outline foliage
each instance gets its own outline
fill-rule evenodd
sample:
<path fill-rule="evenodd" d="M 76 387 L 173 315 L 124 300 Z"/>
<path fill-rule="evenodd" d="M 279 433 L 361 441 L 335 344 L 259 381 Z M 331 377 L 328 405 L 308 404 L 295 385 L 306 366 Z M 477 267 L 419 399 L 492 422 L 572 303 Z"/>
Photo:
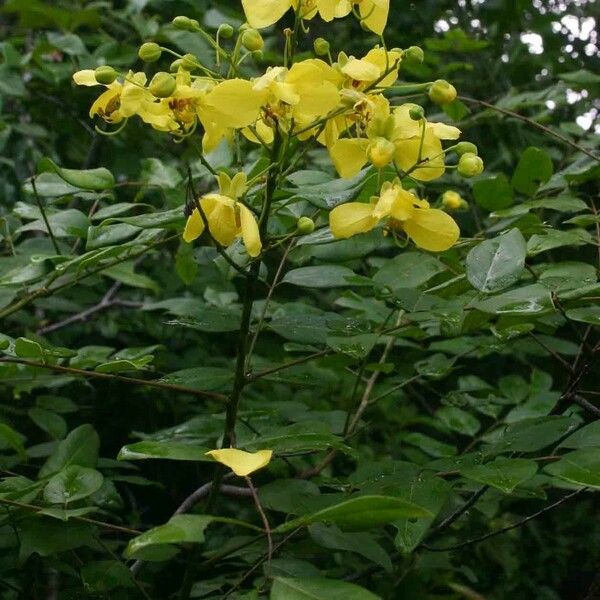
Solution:
<path fill-rule="evenodd" d="M 0 10 L 0 171 L 0 442 L 3 598 L 405 598 L 585 598 L 600 563 L 596 492 L 600 487 L 600 411 L 594 374 L 598 355 L 600 223 L 596 207 L 600 161 L 593 121 L 600 84 L 592 7 L 508 1 L 392 3 L 377 75 L 360 59 L 382 41 L 377 34 L 382 1 L 362 1 L 345 20 L 295 19 L 289 2 L 243 2 L 252 25 L 269 29 L 239 28 L 247 18 L 236 2 L 55 2 L 8 0 Z M 284 60 L 305 70 L 297 80 L 261 80 L 270 97 L 247 84 Z M 72 85 L 108 81 L 95 122 L 87 113 L 101 91 Z M 455 127 L 473 143 L 457 147 Z M 343 113 L 358 127 L 332 121 Z M 316 50 L 325 66 L 311 71 Z M 545 52 L 528 45 L 538 35 Z"/>

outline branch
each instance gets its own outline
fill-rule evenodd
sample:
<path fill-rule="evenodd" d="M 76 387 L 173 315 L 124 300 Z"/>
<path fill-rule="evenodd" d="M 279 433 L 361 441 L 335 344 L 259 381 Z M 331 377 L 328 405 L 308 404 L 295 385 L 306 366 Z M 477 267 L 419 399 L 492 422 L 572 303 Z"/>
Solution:
<path fill-rule="evenodd" d="M 13 364 L 21 364 L 26 366 L 86 377 L 100 379 L 110 380 L 137 385 L 166 390 L 198 396 L 216 399 L 222 401 L 226 399 L 225 395 L 215 392 L 205 391 L 174 384 L 170 384 L 158 381 L 146 380 L 122 376 L 116 374 L 85 370 L 66 366 L 41 363 L 24 359 L 4 357 L 6 358 L 0 358 L 0 363 Z"/>
<path fill-rule="evenodd" d="M 600 162 L 600 158 L 585 148 L 551 129 L 531 119 L 520 114 L 507 109 L 504 109 L 487 102 L 463 96 L 457 96 L 461 100 L 473 104 L 477 104 L 505 115 L 515 118 L 532 126 L 559 140 L 563 143 L 585 154 L 596 161 Z"/>
<path fill-rule="evenodd" d="M 456 545 L 440 548 L 432 547 L 422 543 L 422 547 L 430 551 L 437 552 L 442 552 L 458 550 L 502 534 L 519 527 L 532 520 L 559 506 L 574 497 L 587 490 L 587 488 L 582 488 L 565 496 L 559 500 L 529 516 L 517 522 L 479 537 L 467 541 Z"/>
<path fill-rule="evenodd" d="M 270 525 L 258 496 L 256 489 L 251 480 L 247 475 L 245 478 L 249 489 L 254 501 L 255 505 L 263 523 L 267 539 L 268 548 L 267 557 L 267 566 L 268 576 L 270 576 L 272 556 L 273 556 L 273 543 Z"/>

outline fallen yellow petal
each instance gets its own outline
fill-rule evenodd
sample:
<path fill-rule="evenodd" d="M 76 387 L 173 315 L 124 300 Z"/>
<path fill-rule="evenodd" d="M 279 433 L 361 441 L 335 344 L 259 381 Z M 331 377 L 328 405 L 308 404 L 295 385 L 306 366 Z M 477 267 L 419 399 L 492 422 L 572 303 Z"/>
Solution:
<path fill-rule="evenodd" d="M 246 476 L 268 465 L 272 458 L 273 450 L 262 450 L 252 453 L 233 448 L 224 448 L 226 449 L 214 450 L 205 453 L 218 462 L 230 468 L 237 476 Z"/>

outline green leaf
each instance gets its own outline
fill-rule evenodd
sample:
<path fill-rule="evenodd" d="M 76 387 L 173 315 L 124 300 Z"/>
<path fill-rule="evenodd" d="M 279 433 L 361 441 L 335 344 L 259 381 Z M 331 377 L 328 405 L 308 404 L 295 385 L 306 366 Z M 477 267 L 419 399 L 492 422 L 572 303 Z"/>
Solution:
<path fill-rule="evenodd" d="M 66 435 L 67 429 L 67 424 L 64 418 L 52 411 L 43 408 L 33 407 L 28 412 L 29 416 L 35 424 L 50 435 L 54 439 L 61 439 Z"/>
<path fill-rule="evenodd" d="M 472 415 L 468 412 L 456 407 L 450 406 L 446 406 L 441 408 L 437 411 L 435 416 L 438 419 L 450 429 L 467 436 L 474 436 L 479 430 L 481 426 L 480 422 Z"/>
<path fill-rule="evenodd" d="M 99 445 L 100 442 L 98 434 L 92 426 L 88 424 L 84 424 L 71 431 L 67 437 L 62 441 L 57 446 L 41 469 L 39 474 L 41 478 L 55 473 L 70 465 L 78 465 L 84 467 L 94 468 L 97 464 Z"/>
<path fill-rule="evenodd" d="M 500 457 L 489 463 L 462 468 L 460 472 L 463 476 L 481 483 L 494 487 L 507 494 L 509 494 L 521 483 L 532 478 L 537 472 L 537 463 L 532 460 L 517 458 L 504 458 Z"/>
<path fill-rule="evenodd" d="M 7 448 L 5 447 L 11 448 L 19 455 L 24 458 L 26 454 L 25 452 L 24 443 L 26 438 L 8 425 L 4 423 L 0 423 L 0 447 Z"/>
<path fill-rule="evenodd" d="M 444 271 L 445 267 L 441 261 L 432 255 L 419 252 L 404 252 L 387 261 L 377 272 L 372 279 L 380 286 L 384 286 L 394 290 L 408 288 L 412 289 L 420 287 L 425 284 L 436 275 Z"/>
<path fill-rule="evenodd" d="M 587 209 L 588 207 L 584 201 L 578 198 L 570 196 L 556 196 L 558 197 L 540 199 L 527 201 L 506 209 L 493 212 L 490 216 L 496 218 L 503 218 L 523 215 L 533 210 L 545 209 L 552 210 L 559 212 L 579 212 Z"/>
<path fill-rule="evenodd" d="M 582 307 L 568 310 L 567 309 L 566 314 L 569 319 L 580 322 L 595 325 L 600 325 L 600 306 L 595 305 L 593 306 Z"/>
<path fill-rule="evenodd" d="M 347 267 L 336 265 L 325 265 L 321 266 L 303 267 L 289 271 L 282 280 L 282 283 L 287 283 L 301 287 L 316 288 L 329 288 L 342 287 L 351 285 L 349 279 L 355 276 L 354 272 Z"/>
<path fill-rule="evenodd" d="M 89 546 L 96 547 L 94 528 L 88 524 L 71 521 L 65 523 L 50 517 L 23 519 L 19 524 L 19 535 L 21 544 L 19 550 L 19 559 L 24 562 L 31 554 L 36 553 L 43 557 L 56 557 L 57 554 L 83 546 Z"/>
<path fill-rule="evenodd" d="M 592 447 L 600 447 L 600 419 L 584 426 L 568 437 L 562 442 L 559 447 L 578 449 Z"/>
<path fill-rule="evenodd" d="M 474 303 L 475 308 L 486 313 L 505 315 L 533 315 L 548 312 L 554 309 L 550 292 L 546 287 L 540 284 L 527 285 Z"/>
<path fill-rule="evenodd" d="M 586 448 L 571 452 L 565 455 L 557 462 L 546 466 L 544 470 L 551 475 L 560 479 L 573 483 L 597 489 L 600 489 L 600 448 Z"/>
<path fill-rule="evenodd" d="M 81 189 L 97 191 L 110 189 L 114 187 L 115 181 L 112 173 L 105 168 L 87 169 L 78 170 L 61 168 L 57 165 L 49 158 L 46 157 L 41 159 L 37 166 L 40 173 L 45 172 L 52 171 L 59 175 L 62 179 L 71 185 Z"/>
<path fill-rule="evenodd" d="M 69 465 L 54 475 L 48 482 L 44 490 L 44 499 L 51 504 L 67 504 L 87 497 L 99 490 L 102 486 L 104 478 L 101 473 L 93 469 L 76 465 Z"/>
<path fill-rule="evenodd" d="M 205 455 L 209 448 L 199 446 L 195 444 L 190 444 L 165 441 L 144 441 L 124 446 L 120 451 L 118 455 L 118 460 L 131 460 L 164 459 L 182 461 L 205 461 L 210 463 L 211 459 Z"/>
<path fill-rule="evenodd" d="M 505 209 L 513 204 L 514 198 L 514 192 L 507 178 L 503 173 L 496 176 L 479 180 L 473 183 L 473 193 L 476 203 L 483 208 L 489 211 L 495 211 Z"/>
<path fill-rule="evenodd" d="M 547 182 L 553 174 L 553 165 L 549 156 L 544 150 L 534 147 L 529 147 L 522 154 L 511 181 L 513 188 L 517 191 L 529 196 L 533 196 L 541 184 Z"/>
<path fill-rule="evenodd" d="M 275 531 L 280 532 L 287 532 L 299 527 L 309 525 L 313 523 L 322 522 L 334 523 L 344 530 L 360 531 L 377 527 L 405 517 L 413 518 L 430 516 L 430 512 L 422 507 L 396 497 L 373 495 L 355 497 L 337 504 L 287 522 L 279 526 Z"/>
<path fill-rule="evenodd" d="M 524 268 L 527 249 L 526 242 L 520 231 L 516 228 L 495 238 L 485 241 L 471 249 L 466 259 L 467 277 L 470 283 L 478 290 L 488 293 L 499 291 L 508 287 L 518 281 Z"/>
<path fill-rule="evenodd" d="M 592 235 L 585 229 L 573 229 L 567 231 L 553 230 L 549 230 L 542 234 L 535 234 L 530 237 L 527 244 L 527 252 L 531 257 L 546 251 L 566 246 L 579 246 L 594 243 Z"/>
<path fill-rule="evenodd" d="M 131 540 L 124 552 L 125 558 L 133 558 L 141 551 L 150 546 L 169 544 L 192 543 L 204 543 L 205 539 L 204 533 L 208 525 L 214 522 L 226 523 L 240 526 L 258 531 L 262 530 L 248 523 L 234 519 L 205 515 L 198 515 L 182 514 L 173 516 L 166 524 L 153 528 L 136 537 Z"/>
<path fill-rule="evenodd" d="M 318 577 L 291 578 L 275 577 L 270 596 L 270 600 L 381 600 L 379 596 L 375 595 L 361 587 L 346 582 Z"/>
<path fill-rule="evenodd" d="M 114 560 L 104 560 L 98 561 L 88 562 L 81 567 L 81 575 L 85 588 L 99 594 L 102 594 L 123 588 L 135 588 L 135 583 L 133 579 L 133 575 L 124 563 Z"/>
<path fill-rule="evenodd" d="M 233 374 L 230 369 L 215 367 L 195 367 L 167 374 L 160 379 L 162 383 L 177 385 L 195 389 L 209 391 L 220 390 L 227 387 L 233 379 Z"/>

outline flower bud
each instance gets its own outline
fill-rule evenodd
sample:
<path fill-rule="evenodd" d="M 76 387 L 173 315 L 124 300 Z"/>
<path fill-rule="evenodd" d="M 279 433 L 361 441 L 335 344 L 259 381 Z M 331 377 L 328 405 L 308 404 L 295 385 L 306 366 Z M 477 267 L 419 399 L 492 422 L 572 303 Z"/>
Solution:
<path fill-rule="evenodd" d="M 451 190 L 447 190 L 442 196 L 442 204 L 445 209 L 449 211 L 454 211 L 466 208 L 467 204 L 465 200 L 461 197 L 459 193 Z"/>
<path fill-rule="evenodd" d="M 157 43 L 153 42 L 146 42 L 139 48 L 138 53 L 139 58 L 145 62 L 156 62 L 161 56 L 162 51 L 160 47 Z"/>
<path fill-rule="evenodd" d="M 315 39 L 313 45 L 314 51 L 317 56 L 327 56 L 330 50 L 330 45 L 328 41 L 321 37 Z"/>
<path fill-rule="evenodd" d="M 165 98 L 171 95 L 176 90 L 176 81 L 174 77 L 168 73 L 164 72 L 158 72 L 153 77 L 149 85 L 150 92 L 157 98 Z"/>
<path fill-rule="evenodd" d="M 458 156 L 462 156 L 463 154 L 470 153 L 478 155 L 478 150 L 476 145 L 470 142 L 463 141 L 457 144 L 454 150 Z"/>
<path fill-rule="evenodd" d="M 177 16 L 172 20 L 172 24 L 178 29 L 185 30 L 190 30 L 192 27 L 192 22 L 190 18 L 186 16 Z"/>
<path fill-rule="evenodd" d="M 469 178 L 478 175 L 484 171 L 484 164 L 482 159 L 473 153 L 467 152 L 460 157 L 458 165 L 458 171 L 460 175 Z"/>
<path fill-rule="evenodd" d="M 423 63 L 424 59 L 424 51 L 420 47 L 416 46 L 411 46 L 405 50 L 403 56 L 404 60 L 417 64 Z"/>
<path fill-rule="evenodd" d="M 257 51 L 252 51 L 252 53 L 251 54 L 254 60 L 259 61 L 263 59 L 264 58 L 264 54 L 262 50 L 255 50 Z"/>
<path fill-rule="evenodd" d="M 297 224 L 297 232 L 303 235 L 309 234 L 313 232 L 315 228 L 315 223 L 311 218 L 303 216 L 298 219 Z"/>
<path fill-rule="evenodd" d="M 181 68 L 183 68 L 182 63 L 183 65 L 183 63 L 182 59 L 177 59 L 171 63 L 169 68 L 171 72 L 176 72 Z"/>
<path fill-rule="evenodd" d="M 190 22 L 189 27 L 190 31 L 196 31 L 200 29 L 200 25 L 197 19 L 190 19 Z"/>
<path fill-rule="evenodd" d="M 417 105 L 413 105 L 409 110 L 409 115 L 411 119 L 415 121 L 419 121 L 423 119 L 425 115 L 424 110 L 421 106 Z"/>
<path fill-rule="evenodd" d="M 429 89 L 429 98 L 435 103 L 439 105 L 447 104 L 451 102 L 456 98 L 457 94 L 455 87 L 445 80 L 436 80 Z"/>
<path fill-rule="evenodd" d="M 184 55 L 181 59 L 181 67 L 187 71 L 191 71 L 198 67 L 198 60 L 193 54 L 189 53 Z"/>
<path fill-rule="evenodd" d="M 218 30 L 218 34 L 220 38 L 228 39 L 232 37 L 234 33 L 234 29 L 231 25 L 227 23 L 224 23 L 219 26 Z"/>
<path fill-rule="evenodd" d="M 391 161 L 395 153 L 396 149 L 395 145 L 388 140 L 382 137 L 377 137 L 370 145 L 367 151 L 367 155 L 372 165 L 379 169 L 388 165 Z"/>
<path fill-rule="evenodd" d="M 241 41 L 242 45 L 250 51 L 262 50 L 264 46 L 264 41 L 262 37 L 259 32 L 255 29 L 251 28 L 247 28 L 242 34 Z"/>
<path fill-rule="evenodd" d="M 108 85 L 115 81 L 118 75 L 115 69 L 108 65 L 104 65 L 95 69 L 94 73 L 96 81 L 101 84 Z"/>

